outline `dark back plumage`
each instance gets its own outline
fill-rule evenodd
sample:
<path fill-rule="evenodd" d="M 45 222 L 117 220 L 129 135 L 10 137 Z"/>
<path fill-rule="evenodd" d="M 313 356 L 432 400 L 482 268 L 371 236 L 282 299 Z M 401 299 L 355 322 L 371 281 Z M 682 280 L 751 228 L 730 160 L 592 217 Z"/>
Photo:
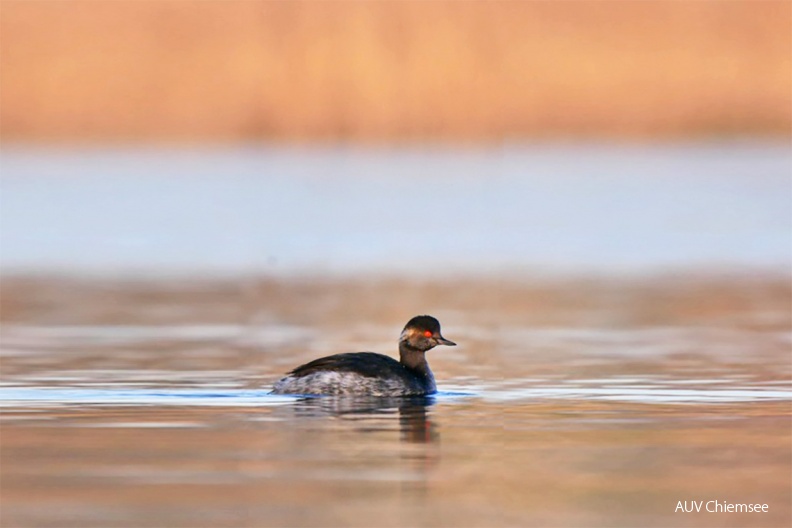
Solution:
<path fill-rule="evenodd" d="M 298 377 L 305 376 L 316 372 L 327 371 L 353 372 L 365 377 L 375 378 L 379 377 L 386 378 L 394 375 L 394 373 L 407 374 L 407 369 L 398 361 L 386 355 L 370 352 L 358 352 L 356 353 L 345 353 L 319 358 L 294 369 L 289 374 Z"/>

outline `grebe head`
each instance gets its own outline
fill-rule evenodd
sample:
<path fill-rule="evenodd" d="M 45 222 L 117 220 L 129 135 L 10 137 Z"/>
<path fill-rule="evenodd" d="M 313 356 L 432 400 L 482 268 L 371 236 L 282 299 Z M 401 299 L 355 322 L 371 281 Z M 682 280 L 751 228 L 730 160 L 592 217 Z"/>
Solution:
<path fill-rule="evenodd" d="M 410 348 L 425 352 L 439 345 L 456 346 L 455 342 L 445 339 L 441 334 L 439 321 L 432 316 L 424 315 L 414 317 L 407 323 L 402 332 L 399 341 L 400 345 L 405 345 Z"/>

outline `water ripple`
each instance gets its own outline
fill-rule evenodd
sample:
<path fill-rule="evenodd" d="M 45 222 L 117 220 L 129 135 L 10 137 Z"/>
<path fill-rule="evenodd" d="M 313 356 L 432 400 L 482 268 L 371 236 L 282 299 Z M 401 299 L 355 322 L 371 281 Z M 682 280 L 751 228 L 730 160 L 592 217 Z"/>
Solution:
<path fill-rule="evenodd" d="M 438 402 L 448 402 L 462 398 L 472 397 L 494 402 L 556 400 L 618 401 L 649 404 L 724 403 L 767 401 L 792 401 L 792 389 L 780 387 L 775 384 L 766 387 L 762 385 L 709 388 L 680 388 L 644 385 L 616 386 L 612 385 L 590 386 L 585 383 L 565 384 L 527 387 L 481 387 L 472 390 L 468 387 L 455 387 L 449 390 L 439 392 L 436 397 Z M 298 400 L 298 397 L 272 395 L 266 390 L 216 389 L 212 390 L 190 389 L 142 389 L 138 390 L 88 389 L 0 388 L 0 408 L 64 406 L 267 406 L 288 405 Z"/>

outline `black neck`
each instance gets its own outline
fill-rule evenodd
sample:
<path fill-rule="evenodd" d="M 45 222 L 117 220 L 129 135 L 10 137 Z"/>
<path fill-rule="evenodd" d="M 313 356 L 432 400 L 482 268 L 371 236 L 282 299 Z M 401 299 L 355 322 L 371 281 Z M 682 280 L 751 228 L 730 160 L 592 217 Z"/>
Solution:
<path fill-rule="evenodd" d="M 412 346 L 405 341 L 399 342 L 400 362 L 407 367 L 418 372 L 425 374 L 429 371 L 428 365 L 425 356 L 425 351 Z"/>

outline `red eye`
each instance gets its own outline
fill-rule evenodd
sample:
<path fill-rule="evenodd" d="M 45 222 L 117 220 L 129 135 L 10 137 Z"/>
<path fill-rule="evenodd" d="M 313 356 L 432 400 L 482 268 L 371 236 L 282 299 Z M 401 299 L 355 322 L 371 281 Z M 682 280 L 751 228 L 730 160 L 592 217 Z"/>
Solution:
<path fill-rule="evenodd" d="M 433 333 L 431 331 L 427 330 L 424 332 L 424 336 L 428 338 L 432 337 Z"/>

